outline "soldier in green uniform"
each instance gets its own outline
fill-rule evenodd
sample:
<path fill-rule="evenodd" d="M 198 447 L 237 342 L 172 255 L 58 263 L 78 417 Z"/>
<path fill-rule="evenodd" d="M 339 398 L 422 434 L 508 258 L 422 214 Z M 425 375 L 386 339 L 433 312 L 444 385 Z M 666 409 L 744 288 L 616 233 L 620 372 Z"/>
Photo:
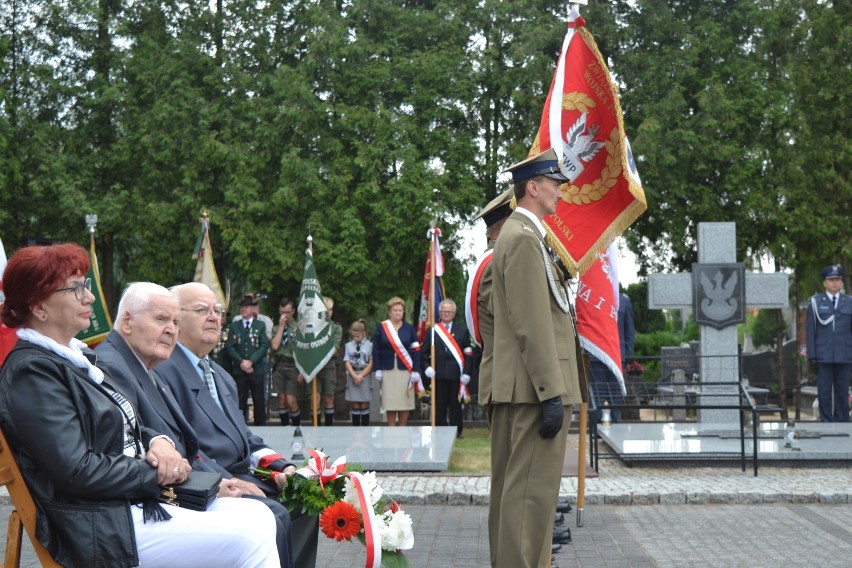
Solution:
<path fill-rule="evenodd" d="M 571 309 L 563 275 L 545 242 L 544 216 L 553 214 L 561 197 L 560 185 L 568 180 L 561 174 L 557 154 L 552 149 L 510 167 L 518 206 L 505 222 L 494 247 L 492 307 L 494 319 L 494 342 L 490 392 L 482 401 L 490 417 L 492 457 L 489 533 L 497 550 L 491 549 L 492 566 L 499 568 L 546 568 L 550 563 L 553 526 L 572 404 L 581 402 L 575 330 L 569 313 Z"/>
<path fill-rule="evenodd" d="M 269 342 L 264 324 L 254 317 L 254 306 L 258 305 L 253 295 L 246 293 L 240 303 L 240 309 L 243 320 L 232 322 L 225 348 L 227 354 L 231 361 L 233 371 L 232 375 L 237 385 L 239 404 L 246 420 L 248 419 L 247 396 L 251 394 L 254 411 L 254 426 L 264 426 L 266 421 L 266 414 L 264 384 L 268 369 Z"/>

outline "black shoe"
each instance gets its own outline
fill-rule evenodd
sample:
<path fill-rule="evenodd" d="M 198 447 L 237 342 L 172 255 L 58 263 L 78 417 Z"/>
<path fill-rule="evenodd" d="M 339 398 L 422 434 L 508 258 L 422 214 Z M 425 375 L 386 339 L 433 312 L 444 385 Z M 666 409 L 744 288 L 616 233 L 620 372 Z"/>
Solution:
<path fill-rule="evenodd" d="M 459 433 L 457 436 L 457 439 L 462 439 L 464 438 L 463 434 Z"/>
<path fill-rule="evenodd" d="M 552 554 L 553 554 L 557 552 L 562 549 L 562 544 L 554 543 L 553 542 L 551 550 L 552 550 Z"/>
<path fill-rule="evenodd" d="M 571 511 L 572 509 L 571 505 L 566 501 L 561 501 L 557 503 L 556 511 L 560 513 L 566 513 Z"/>
<path fill-rule="evenodd" d="M 564 514 L 562 513 L 556 513 L 554 519 L 554 524 L 559 525 L 563 524 L 564 520 Z"/>
<path fill-rule="evenodd" d="M 566 544 L 571 542 L 571 533 L 569 527 L 564 529 L 553 533 L 552 543 Z"/>

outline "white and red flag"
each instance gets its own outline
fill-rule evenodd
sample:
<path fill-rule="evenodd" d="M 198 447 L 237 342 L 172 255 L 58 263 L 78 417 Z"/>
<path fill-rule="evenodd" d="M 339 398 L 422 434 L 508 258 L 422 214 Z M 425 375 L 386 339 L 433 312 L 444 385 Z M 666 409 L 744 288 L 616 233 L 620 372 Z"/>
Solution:
<path fill-rule="evenodd" d="M 550 89 L 544 107 L 539 129 L 529 155 L 536 155 L 550 148 L 554 149 L 559 157 L 562 171 L 570 181 L 562 185 L 562 198 L 554 215 L 545 217 L 550 242 L 572 274 L 582 274 L 595 262 L 596 254 L 605 248 L 644 212 L 647 207 L 645 197 L 625 132 L 617 88 L 591 34 L 574 6 L 569 17 L 568 27 Z"/>
<path fill-rule="evenodd" d="M 590 354 L 607 366 L 617 378 L 623 395 L 627 395 L 623 377 L 617 318 L 619 295 L 615 246 L 611 245 L 607 251 L 598 255 L 590 268 L 580 278 L 575 302 L 577 317 L 577 330 L 581 346 Z"/>
<path fill-rule="evenodd" d="M 439 228 L 435 227 L 428 230 L 427 237 L 430 241 L 430 250 L 426 261 L 417 326 L 418 341 L 422 343 L 425 339 L 426 331 L 433 325 L 438 308 L 445 295 L 442 277 L 444 273 L 444 262 L 439 239 L 441 232 Z"/>

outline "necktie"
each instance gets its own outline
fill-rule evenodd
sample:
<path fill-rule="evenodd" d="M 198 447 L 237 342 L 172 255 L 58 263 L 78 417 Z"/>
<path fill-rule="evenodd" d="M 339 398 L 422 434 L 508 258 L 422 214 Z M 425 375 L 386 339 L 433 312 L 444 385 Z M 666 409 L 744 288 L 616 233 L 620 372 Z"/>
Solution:
<path fill-rule="evenodd" d="M 246 320 L 245 323 L 245 329 L 248 330 L 250 329 L 251 322 L 248 320 Z"/>
<path fill-rule="evenodd" d="M 203 371 L 204 381 L 207 388 L 217 405 L 222 409 L 222 406 L 218 396 L 217 388 L 216 387 L 212 370 L 206 358 L 201 358 L 198 364 Z"/>
<path fill-rule="evenodd" d="M 838 296 L 839 295 L 834 295 L 832 301 L 833 299 L 833 305 L 835 310 L 837 308 Z"/>

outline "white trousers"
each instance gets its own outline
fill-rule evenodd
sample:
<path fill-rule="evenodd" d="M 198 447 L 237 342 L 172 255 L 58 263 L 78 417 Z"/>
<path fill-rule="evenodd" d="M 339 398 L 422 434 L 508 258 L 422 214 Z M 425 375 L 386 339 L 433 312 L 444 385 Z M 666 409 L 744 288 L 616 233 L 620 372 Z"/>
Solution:
<path fill-rule="evenodd" d="M 205 513 L 164 505 L 172 520 L 145 523 L 141 506 L 131 506 L 140 563 L 140 568 L 173 568 L 180 565 L 210 568 L 281 568 L 276 543 L 275 522 L 272 512 L 267 506 L 257 500 L 234 498 L 215 498 Z"/>

